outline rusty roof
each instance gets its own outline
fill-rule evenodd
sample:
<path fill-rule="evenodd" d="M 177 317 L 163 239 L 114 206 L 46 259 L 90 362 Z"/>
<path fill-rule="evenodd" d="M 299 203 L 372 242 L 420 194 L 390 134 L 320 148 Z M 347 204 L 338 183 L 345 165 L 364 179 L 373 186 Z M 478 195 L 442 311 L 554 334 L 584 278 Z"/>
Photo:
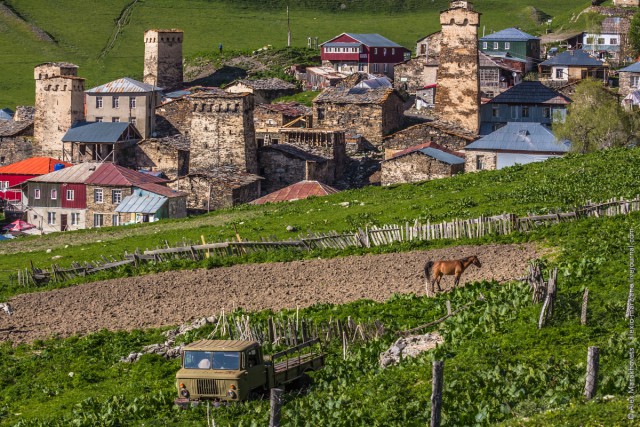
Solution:
<path fill-rule="evenodd" d="M 362 88 L 353 88 L 329 87 L 314 99 L 313 103 L 328 103 L 351 104 L 382 104 L 388 99 L 390 95 L 394 93 L 394 89 L 388 88 L 378 88 L 374 89 Z"/>
<path fill-rule="evenodd" d="M 263 151 L 273 150 L 278 151 L 288 156 L 296 158 L 307 161 L 323 163 L 329 160 L 327 158 L 312 154 L 297 147 L 291 145 L 285 144 L 275 144 L 263 146 L 258 150 Z"/>
<path fill-rule="evenodd" d="M 141 82 L 128 77 L 124 77 L 84 91 L 87 93 L 144 93 L 163 90 L 162 88 Z"/>
<path fill-rule="evenodd" d="M 141 173 L 134 170 L 130 169 L 110 163 L 103 163 L 98 166 L 93 174 L 86 179 L 85 183 L 93 185 L 116 186 L 137 186 L 148 183 L 162 183 L 167 182 L 167 180 L 147 174 Z"/>
<path fill-rule="evenodd" d="M 259 104 L 255 109 L 254 114 L 259 110 L 263 110 L 266 112 L 271 112 L 280 113 L 289 116 L 295 116 L 312 115 L 312 109 L 302 104 L 295 102 L 289 102 L 287 103 L 263 104 Z"/>
<path fill-rule="evenodd" d="M 55 164 L 61 164 L 65 167 L 71 167 L 73 164 L 49 157 L 33 157 L 21 161 L 10 164 L 0 168 L 0 174 L 40 175 L 44 175 L 54 171 Z"/>
<path fill-rule="evenodd" d="M 266 195 L 249 203 L 258 205 L 268 203 L 273 203 L 287 201 L 291 201 L 303 199 L 313 196 L 319 197 L 337 193 L 338 190 L 318 181 L 307 181 L 305 180 Z"/>
<path fill-rule="evenodd" d="M 268 79 L 261 79 L 251 80 L 245 79 L 237 80 L 229 84 L 227 87 L 230 87 L 236 84 L 241 84 L 255 90 L 287 90 L 294 89 L 297 87 L 293 84 L 278 78 L 270 78 Z"/>

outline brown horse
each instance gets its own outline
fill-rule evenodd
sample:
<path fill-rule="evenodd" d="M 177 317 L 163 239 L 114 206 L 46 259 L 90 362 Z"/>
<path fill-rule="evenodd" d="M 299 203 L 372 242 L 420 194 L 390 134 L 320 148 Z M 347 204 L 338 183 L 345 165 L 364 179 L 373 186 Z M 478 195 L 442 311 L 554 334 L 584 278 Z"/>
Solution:
<path fill-rule="evenodd" d="M 424 270 L 427 281 L 430 281 L 432 293 L 436 291 L 434 285 L 437 284 L 439 291 L 442 291 L 440 284 L 443 275 L 455 275 L 454 288 L 459 284 L 460 277 L 465 270 L 472 264 L 478 267 L 482 267 L 478 257 L 474 255 L 472 256 L 457 260 L 437 261 L 428 261 L 425 265 Z"/>

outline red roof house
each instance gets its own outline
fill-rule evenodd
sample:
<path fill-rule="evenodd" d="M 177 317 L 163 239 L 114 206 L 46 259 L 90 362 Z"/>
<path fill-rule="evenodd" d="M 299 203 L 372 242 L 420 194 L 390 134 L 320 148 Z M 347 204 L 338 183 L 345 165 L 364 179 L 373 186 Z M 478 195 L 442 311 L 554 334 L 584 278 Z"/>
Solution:
<path fill-rule="evenodd" d="M 48 157 L 34 157 L 1 167 L 0 168 L 0 199 L 15 201 L 22 199 L 20 190 L 8 190 L 13 187 L 29 179 L 49 173 L 66 167 L 73 166 L 73 164 Z"/>
<path fill-rule="evenodd" d="M 251 202 L 251 204 L 258 204 L 273 203 L 287 201 L 291 201 L 303 199 L 313 196 L 319 197 L 337 193 L 339 190 L 317 181 L 301 181 L 294 184 L 274 192 L 266 195 Z"/>

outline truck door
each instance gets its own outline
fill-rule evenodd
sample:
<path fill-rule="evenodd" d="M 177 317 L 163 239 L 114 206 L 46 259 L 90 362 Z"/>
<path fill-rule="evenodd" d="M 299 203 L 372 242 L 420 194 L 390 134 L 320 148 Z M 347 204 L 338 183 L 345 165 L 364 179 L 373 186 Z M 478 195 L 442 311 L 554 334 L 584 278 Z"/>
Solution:
<path fill-rule="evenodd" d="M 260 388 L 266 385 L 266 376 L 265 367 L 258 347 L 254 347 L 247 350 L 245 356 L 245 368 L 247 373 L 246 378 L 246 384 L 249 390 Z"/>

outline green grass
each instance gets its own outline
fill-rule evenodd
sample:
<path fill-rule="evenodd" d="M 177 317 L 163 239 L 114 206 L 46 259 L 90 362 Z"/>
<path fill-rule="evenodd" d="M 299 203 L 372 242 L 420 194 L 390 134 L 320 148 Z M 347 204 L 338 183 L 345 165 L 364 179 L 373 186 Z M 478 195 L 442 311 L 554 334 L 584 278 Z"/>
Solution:
<path fill-rule="evenodd" d="M 69 61 L 80 65 L 79 74 L 87 79 L 87 88 L 124 76 L 141 79 L 143 67 L 143 31 L 152 28 L 181 28 L 185 31 L 184 52 L 186 57 L 193 57 L 199 53 L 217 50 L 218 43 L 222 42 L 226 50 L 253 50 L 269 44 L 280 48 L 287 44 L 286 2 L 193 0 L 177 2 L 173 0 L 143 0 L 134 6 L 128 23 L 123 29 L 112 50 L 101 58 L 100 54 L 111 36 L 117 18 L 130 0 L 88 1 L 59 0 L 54 3 L 43 0 L 4 0 L 19 14 L 53 36 L 58 43 L 54 44 L 39 41 L 21 24 L 0 15 L 0 73 L 3 77 L 0 83 L 0 107 L 13 107 L 24 104 L 32 105 L 34 101 L 33 66 L 46 61 Z M 348 4 L 347 10 L 340 10 L 335 2 L 291 5 L 291 26 L 294 47 L 305 47 L 309 36 L 316 37 L 322 42 L 342 32 L 379 33 L 413 50 L 417 39 L 439 29 L 438 12 L 446 8 L 448 1 L 419 2 L 415 1 L 393 2 L 374 0 L 357 2 L 338 2 Z M 533 6 L 554 18 L 552 28 L 583 28 L 584 18 L 573 24 L 569 19 L 591 3 L 587 0 L 572 2 L 571 6 L 552 0 L 521 0 L 506 2 L 499 0 L 486 0 L 475 5 L 482 14 L 480 35 L 516 25 L 534 34 L 544 33 L 547 25 L 533 22 L 529 8 Z"/>

